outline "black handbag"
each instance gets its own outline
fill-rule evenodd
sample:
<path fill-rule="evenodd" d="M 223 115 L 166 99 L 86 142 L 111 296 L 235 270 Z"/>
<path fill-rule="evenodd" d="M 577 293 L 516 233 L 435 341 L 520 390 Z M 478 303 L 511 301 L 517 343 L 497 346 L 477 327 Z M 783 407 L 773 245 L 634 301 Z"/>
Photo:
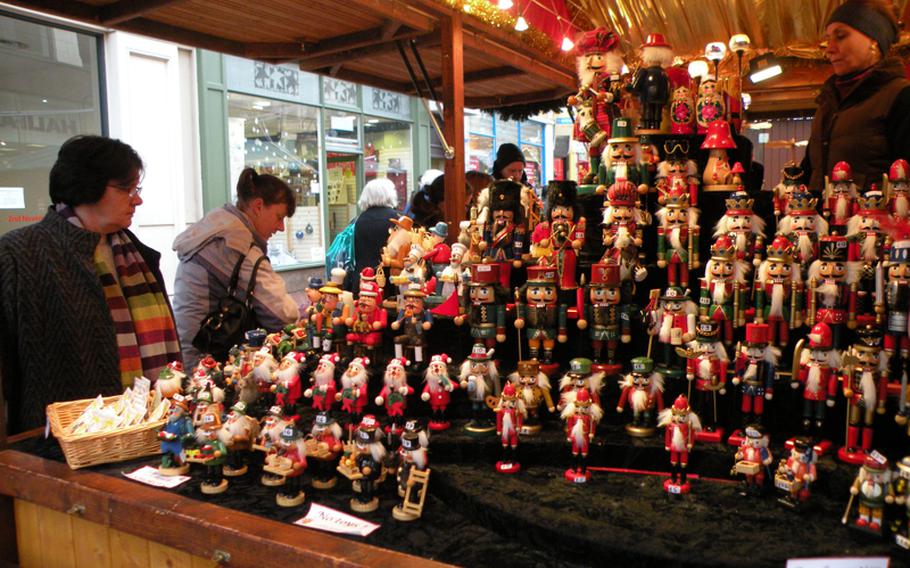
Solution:
<path fill-rule="evenodd" d="M 235 295 L 241 267 L 247 256 L 243 254 L 233 269 L 226 296 L 219 300 L 217 308 L 204 318 L 197 333 L 192 342 L 193 346 L 204 354 L 210 354 L 218 361 L 226 360 L 230 349 L 236 345 L 240 345 L 244 339 L 244 333 L 259 326 L 258 321 L 251 305 L 258 269 L 265 256 L 261 256 L 254 264 L 244 299 L 240 300 Z"/>

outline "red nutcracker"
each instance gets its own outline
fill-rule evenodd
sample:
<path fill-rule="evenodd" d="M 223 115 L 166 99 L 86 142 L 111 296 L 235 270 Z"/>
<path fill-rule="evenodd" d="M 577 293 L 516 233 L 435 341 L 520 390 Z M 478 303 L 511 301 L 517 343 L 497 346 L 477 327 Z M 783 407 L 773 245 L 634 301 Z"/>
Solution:
<path fill-rule="evenodd" d="M 906 391 L 904 377 L 910 364 L 910 337 L 908 337 L 908 317 L 910 317 L 910 240 L 899 240 L 894 243 L 890 251 L 890 263 L 887 269 L 887 279 L 885 291 L 885 303 L 886 317 L 884 347 L 891 363 L 890 376 L 894 380 L 900 380 L 904 387 L 901 391 Z M 904 401 L 905 397 L 901 395 L 900 415 L 906 415 L 907 411 Z"/>
<path fill-rule="evenodd" d="M 763 492 L 766 480 L 770 479 L 769 465 L 773 462 L 773 457 L 768 449 L 769 437 L 764 427 L 760 424 L 750 424 L 744 429 L 745 436 L 735 455 L 735 462 L 732 473 L 743 475 L 743 481 L 740 491 L 741 495 L 756 495 Z"/>
<path fill-rule="evenodd" d="M 699 312 L 701 317 L 717 321 L 723 330 L 723 341 L 732 345 L 734 328 L 742 327 L 746 308 L 747 292 L 746 277 L 749 265 L 744 261 L 736 259 L 735 243 L 727 236 L 722 234 L 711 247 L 711 259 L 706 263 L 705 277 L 700 280 L 700 305 Z"/>
<path fill-rule="evenodd" d="M 816 212 L 817 199 L 806 193 L 795 193 L 788 202 L 786 210 L 787 214 L 778 222 L 777 234 L 786 237 L 796 244 L 794 256 L 799 263 L 802 271 L 806 271 L 811 263 L 818 257 L 819 249 L 819 238 L 828 234 L 828 223 Z"/>
<path fill-rule="evenodd" d="M 672 406 L 660 412 L 658 426 L 665 427 L 664 445 L 666 451 L 670 452 L 670 459 L 671 471 L 670 478 L 664 482 L 664 490 L 669 493 L 676 494 L 684 494 L 690 491 L 691 487 L 687 479 L 687 472 L 688 456 L 695 443 L 696 435 L 701 429 L 701 424 L 699 418 L 690 408 L 687 398 L 683 395 L 679 395 Z"/>
<path fill-rule="evenodd" d="M 810 326 L 818 322 L 827 323 L 831 329 L 835 348 L 841 348 L 844 325 L 854 328 L 856 324 L 856 292 L 851 287 L 851 278 L 848 274 L 847 257 L 847 239 L 842 236 L 824 236 L 821 240 L 820 258 L 812 263 L 809 269 L 807 322 Z"/>
<path fill-rule="evenodd" d="M 367 268 L 361 272 L 360 289 L 354 312 L 345 322 L 348 329 L 346 338 L 348 346 L 363 354 L 374 351 L 380 344 L 382 339 L 382 331 L 387 325 L 387 311 L 381 308 L 382 296 L 380 288 L 376 282 L 371 269 Z"/>
<path fill-rule="evenodd" d="M 847 235 L 847 223 L 856 212 L 857 207 L 855 201 L 857 197 L 857 189 L 852 177 L 852 169 L 847 162 L 840 161 L 833 167 L 830 179 L 826 176 L 825 182 L 823 212 L 828 221 L 832 234 Z"/>
<path fill-rule="evenodd" d="M 885 189 L 888 205 L 888 210 L 895 219 L 907 220 L 910 213 L 910 164 L 904 159 L 898 159 L 891 165 L 886 180 Z"/>
<path fill-rule="evenodd" d="M 571 398 L 575 397 L 578 392 L 583 389 L 587 390 L 593 402 L 600 406 L 600 393 L 603 387 L 604 372 L 594 372 L 592 361 L 586 358 L 572 358 L 569 363 L 569 371 L 559 380 L 560 399 L 556 408 L 561 411 L 565 408 Z"/>
<path fill-rule="evenodd" d="M 804 309 L 804 298 L 800 267 L 794 258 L 795 245 L 786 237 L 777 235 L 767 249 L 768 258 L 760 264 L 755 282 L 755 322 L 769 324 L 769 339 L 774 345 L 783 346 L 788 344 L 791 330 L 801 327 L 805 318 Z"/>
<path fill-rule="evenodd" d="M 546 220 L 535 227 L 531 237 L 532 248 L 539 247 L 549 253 L 539 258 L 539 264 L 555 266 L 557 270 L 557 285 L 562 292 L 574 292 L 578 286 L 576 276 L 577 255 L 584 243 L 585 218 L 581 216 L 577 200 L 577 189 L 574 181 L 551 181 L 547 189 L 546 208 L 544 214 Z"/>
<path fill-rule="evenodd" d="M 654 371 L 654 361 L 647 357 L 637 357 L 632 359 L 632 372 L 624 377 L 620 382 L 621 395 L 616 409 L 618 413 L 622 413 L 627 402 L 631 408 L 633 413 L 632 422 L 626 425 L 626 430 L 631 436 L 640 437 L 648 437 L 655 433 L 654 420 L 656 414 L 664 410 L 663 392 L 664 388 L 664 380 L 662 375 Z"/>
<path fill-rule="evenodd" d="M 868 326 L 857 331 L 858 340 L 843 356 L 843 370 L 842 377 L 843 393 L 847 401 L 847 436 L 846 445 L 838 450 L 838 456 L 841 461 L 854 464 L 861 464 L 872 447 L 874 418 L 875 414 L 884 414 L 888 372 L 888 356 L 882 349 L 880 329 Z"/>
<path fill-rule="evenodd" d="M 689 201 L 692 206 L 698 206 L 698 187 L 700 183 L 697 172 L 697 165 L 694 160 L 689 159 L 689 141 L 685 139 L 671 139 L 664 142 L 664 160 L 659 163 L 657 169 L 657 176 L 655 186 L 658 192 L 658 203 L 665 204 L 667 194 L 684 192 L 689 195 Z"/>
<path fill-rule="evenodd" d="M 414 389 L 407 384 L 406 367 L 411 363 L 406 358 L 394 358 L 388 363 L 384 375 L 384 386 L 374 401 L 377 406 L 385 406 L 392 424 L 385 429 L 394 436 L 398 436 L 402 431 L 402 424 L 407 403 L 407 396 L 413 394 Z"/>
<path fill-rule="evenodd" d="M 891 237 L 880 229 L 880 220 L 887 217 L 885 197 L 873 184 L 871 189 L 857 199 L 857 212 L 849 221 L 847 226 L 848 250 L 848 259 L 854 263 L 852 267 L 855 275 L 851 288 L 856 290 L 856 303 L 857 321 L 859 325 L 873 324 L 880 325 L 884 309 L 883 272 L 883 262 L 887 256 L 891 247 Z"/>
<path fill-rule="evenodd" d="M 317 366 L 310 379 L 310 385 L 303 393 L 304 397 L 313 399 L 313 408 L 320 411 L 331 411 L 336 399 L 337 388 L 335 378 L 335 368 L 341 357 L 336 354 L 326 354 L 321 357 Z"/>
<path fill-rule="evenodd" d="M 640 264 L 639 251 L 642 245 L 643 227 L 650 224 L 649 214 L 641 210 L 637 204 L 637 191 L 631 182 L 624 181 L 613 184 L 607 191 L 603 221 L 603 242 L 606 248 L 600 262 L 617 265 L 620 269 L 620 278 L 623 284 L 623 295 L 630 298 L 634 292 L 634 282 L 641 282 L 647 275 L 647 269 Z"/>
<path fill-rule="evenodd" d="M 496 470 L 501 473 L 516 473 L 520 471 L 520 463 L 517 458 L 517 451 L 519 436 L 519 432 L 523 426 L 523 421 L 527 414 L 524 403 L 512 383 L 507 383 L 503 388 L 497 405 L 494 411 L 496 415 L 496 431 L 502 442 L 502 448 L 503 458 L 496 463 Z"/>
<path fill-rule="evenodd" d="M 449 376 L 448 365 L 451 361 L 447 354 L 438 354 L 433 356 L 424 374 L 425 385 L 421 397 L 424 402 L 429 402 L 433 415 L 429 425 L 429 430 L 439 431 L 448 429 L 451 425 L 446 416 L 446 409 L 450 401 L 451 393 L 459 384 Z"/>
<path fill-rule="evenodd" d="M 725 346 L 720 339 L 719 326 L 714 320 L 698 321 L 696 338 L 686 351 L 687 362 L 686 375 L 689 385 L 688 391 L 691 398 L 693 382 L 697 399 L 696 404 L 700 414 L 704 416 L 705 409 L 709 403 L 712 409 L 711 418 L 700 435 L 700 441 L 718 443 L 722 438 L 724 429 L 717 425 L 717 394 L 725 395 L 729 360 Z"/>
<path fill-rule="evenodd" d="M 764 250 L 764 238 L 765 221 L 753 211 L 754 200 L 746 192 L 738 191 L 725 200 L 726 210 L 724 214 L 714 227 L 714 237 L 726 236 L 733 240 L 737 259 L 746 261 L 757 267 L 763 258 Z"/>
<path fill-rule="evenodd" d="M 368 401 L 368 396 L 367 392 L 369 376 L 368 369 L 370 362 L 368 358 L 357 357 L 351 361 L 341 378 L 342 390 L 335 395 L 336 400 L 341 402 L 341 410 L 349 414 L 351 418 L 349 428 L 355 427 L 362 417 L 364 409 Z"/>
<path fill-rule="evenodd" d="M 527 412 L 527 419 L 519 431 L 523 434 L 537 434 L 541 429 L 539 413 L 539 408 L 543 402 L 551 413 L 555 411 L 550 390 L 551 386 L 548 378 L 540 369 L 540 365 L 536 359 L 517 361 L 517 371 L 508 376 L 508 381 L 515 386 L 518 394 L 522 399 Z"/>
<path fill-rule="evenodd" d="M 800 510 L 809 499 L 811 485 L 817 478 L 816 456 L 814 450 L 814 444 L 811 438 L 801 437 L 795 438 L 789 458 L 782 459 L 775 474 L 775 486 L 785 493 L 779 500 L 779 502 L 793 509 Z"/>
<path fill-rule="evenodd" d="M 587 468 L 587 459 L 590 443 L 594 438 L 596 427 L 603 415 L 602 409 L 593 399 L 592 395 L 585 387 L 568 396 L 566 407 L 562 411 L 561 416 L 566 422 L 565 430 L 567 439 L 570 443 L 573 460 L 573 466 L 565 471 L 564 476 L 567 480 L 576 483 L 586 483 L 590 478 L 590 473 Z"/>
<path fill-rule="evenodd" d="M 817 323 L 808 334 L 808 348 L 803 348 L 803 340 L 797 343 L 794 353 L 794 366 L 791 387 L 797 389 L 803 385 L 803 416 L 802 427 L 805 434 L 810 434 L 814 431 L 817 435 L 821 435 L 826 414 L 826 408 L 834 408 L 841 360 L 840 354 L 833 346 L 832 334 L 829 326 L 825 323 Z"/>
<path fill-rule="evenodd" d="M 802 169 L 796 162 L 790 161 L 784 167 L 781 172 L 782 178 L 780 183 L 772 189 L 773 195 L 773 208 L 775 217 L 779 219 L 782 216 L 786 215 L 789 202 L 795 194 L 799 193 L 803 194 L 808 193 L 807 187 L 799 182 L 805 173 Z"/>
<path fill-rule="evenodd" d="M 687 287 L 689 282 L 689 270 L 698 268 L 700 264 L 698 257 L 698 240 L 700 229 L 698 223 L 698 209 L 689 206 L 689 195 L 679 188 L 666 195 L 665 205 L 656 212 L 660 223 L 657 230 L 657 265 L 661 268 L 667 268 L 669 285 Z"/>
<path fill-rule="evenodd" d="M 695 304 L 689 297 L 686 291 L 678 287 L 669 287 L 659 299 L 659 305 L 651 309 L 647 314 L 649 320 L 648 333 L 653 336 L 657 336 L 658 341 L 662 344 L 662 359 L 658 365 L 658 370 L 666 376 L 677 377 L 683 374 L 683 365 L 678 356 L 676 349 L 693 340 L 696 335 L 696 322 L 697 308 Z M 659 291 L 653 290 L 652 296 Z"/>
<path fill-rule="evenodd" d="M 769 344 L 769 328 L 767 324 L 750 323 L 746 327 L 745 345 L 739 348 L 736 357 L 733 384 L 741 386 L 742 398 L 742 412 L 744 424 L 752 422 L 760 423 L 764 413 L 764 402 L 773 400 L 774 382 L 777 377 L 777 363 L 781 353 L 779 349 Z"/>

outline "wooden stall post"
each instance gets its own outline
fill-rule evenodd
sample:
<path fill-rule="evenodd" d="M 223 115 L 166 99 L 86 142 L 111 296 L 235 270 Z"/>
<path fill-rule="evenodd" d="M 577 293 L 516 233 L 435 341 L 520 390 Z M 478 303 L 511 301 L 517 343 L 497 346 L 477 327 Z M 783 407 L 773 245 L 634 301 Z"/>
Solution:
<path fill-rule="evenodd" d="M 454 148 L 454 157 L 445 161 L 445 189 L 444 212 L 449 228 L 448 241 L 453 242 L 457 239 L 459 223 L 465 218 L 465 169 L 464 102 L 463 31 L 463 21 L 461 13 L 456 12 L 441 19 L 441 39 L 443 103 L 444 132 L 447 142 Z"/>

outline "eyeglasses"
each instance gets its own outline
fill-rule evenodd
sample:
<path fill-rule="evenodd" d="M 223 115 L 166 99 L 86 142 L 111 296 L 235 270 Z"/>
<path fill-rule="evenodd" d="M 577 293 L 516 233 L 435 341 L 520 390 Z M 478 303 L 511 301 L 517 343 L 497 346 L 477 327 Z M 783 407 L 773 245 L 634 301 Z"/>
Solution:
<path fill-rule="evenodd" d="M 109 186 L 117 189 L 123 192 L 127 192 L 130 198 L 133 198 L 141 195 L 143 188 L 138 185 L 135 188 L 131 187 L 131 184 L 118 184 L 110 183 Z"/>

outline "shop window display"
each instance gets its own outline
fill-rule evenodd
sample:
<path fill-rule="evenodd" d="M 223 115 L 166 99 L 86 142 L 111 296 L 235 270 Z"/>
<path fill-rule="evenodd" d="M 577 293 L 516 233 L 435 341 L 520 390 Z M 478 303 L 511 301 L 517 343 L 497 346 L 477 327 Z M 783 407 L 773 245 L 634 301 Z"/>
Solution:
<path fill-rule="evenodd" d="M 408 203 L 411 175 L 413 168 L 413 151 L 411 145 L 411 128 L 409 123 L 395 120 L 375 118 L 366 118 L 364 126 L 364 176 L 366 182 L 383 177 L 390 179 L 395 185 L 399 204 Z"/>

